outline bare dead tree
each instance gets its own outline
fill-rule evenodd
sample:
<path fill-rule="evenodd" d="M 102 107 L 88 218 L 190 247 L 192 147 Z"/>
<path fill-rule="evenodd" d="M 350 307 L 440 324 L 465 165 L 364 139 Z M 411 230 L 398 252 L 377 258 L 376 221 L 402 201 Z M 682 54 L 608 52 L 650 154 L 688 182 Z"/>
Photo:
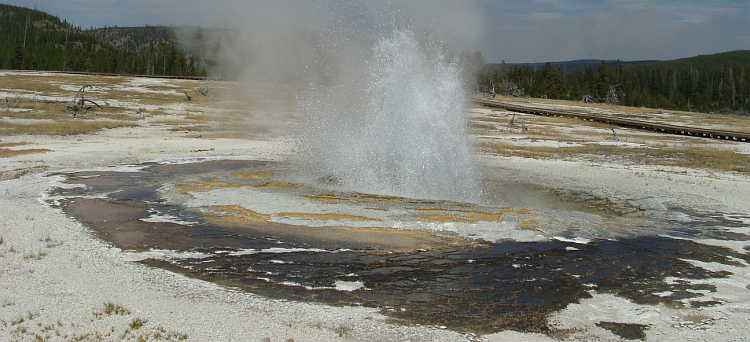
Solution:
<path fill-rule="evenodd" d="M 612 140 L 617 141 L 621 140 L 620 139 L 614 128 L 611 128 L 613 136 L 612 135 Z"/>
<path fill-rule="evenodd" d="M 611 105 L 615 105 L 619 104 L 619 100 L 617 94 L 617 85 L 610 85 L 609 90 L 605 96 L 606 97 L 595 97 L 589 94 L 583 96 L 581 101 L 584 103 L 605 103 Z"/>
<path fill-rule="evenodd" d="M 86 102 L 90 103 L 98 108 L 102 108 L 99 104 L 89 99 L 85 99 L 84 94 L 86 88 L 94 88 L 90 85 L 84 85 L 79 89 L 74 98 L 71 105 L 67 106 L 66 110 L 72 110 L 74 119 L 79 111 L 87 111 L 94 108 L 93 106 L 86 106 Z"/>
<path fill-rule="evenodd" d="M 83 85 L 76 94 L 73 100 L 73 105 L 77 105 L 79 103 L 78 99 L 80 96 L 80 103 L 82 104 L 84 100 L 84 92 L 86 88 L 94 88 L 90 85 Z"/>
<path fill-rule="evenodd" d="M 199 93 L 204 96 L 208 96 L 209 94 L 209 80 L 208 78 L 203 80 L 203 86 L 198 89 Z"/>
<path fill-rule="evenodd" d="M 499 84 L 497 86 L 499 92 L 505 95 L 517 97 L 525 97 L 525 90 L 521 88 L 518 88 L 516 84 L 512 82 L 506 81 L 508 80 L 504 80 Z"/>
<path fill-rule="evenodd" d="M 619 104 L 619 100 L 617 95 L 617 91 L 616 89 L 617 85 L 609 85 L 609 90 L 605 98 L 605 103 L 611 105 L 615 105 Z"/>
<path fill-rule="evenodd" d="M 516 116 L 516 112 L 515 114 L 514 112 L 511 118 L 508 123 L 509 127 L 512 129 L 520 128 L 521 132 L 526 133 L 528 132 L 528 127 L 523 123 L 517 124 L 515 120 Z"/>

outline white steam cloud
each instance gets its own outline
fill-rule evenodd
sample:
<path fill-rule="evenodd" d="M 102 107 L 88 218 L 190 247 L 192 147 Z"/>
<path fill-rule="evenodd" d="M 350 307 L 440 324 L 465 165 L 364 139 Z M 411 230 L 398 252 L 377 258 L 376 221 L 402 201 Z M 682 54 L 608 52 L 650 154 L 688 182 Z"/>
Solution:
<path fill-rule="evenodd" d="M 202 53 L 216 56 L 220 73 L 256 83 L 278 83 L 301 79 L 316 73 L 335 73 L 332 66 L 321 63 L 337 64 L 342 59 L 361 58 L 360 52 L 354 51 L 356 44 L 372 44 L 374 40 L 397 29 L 407 29 L 419 34 L 427 33 L 439 37 L 446 47 L 457 54 L 463 50 L 476 50 L 481 36 L 482 16 L 474 3 L 444 0 L 430 1 L 387 1 L 383 0 L 367 1 L 253 1 L 231 0 L 205 7 L 206 15 L 215 17 L 211 22 L 222 22 L 231 34 L 231 40 L 223 36 L 221 44 L 207 44 L 208 51 Z"/>
<path fill-rule="evenodd" d="M 230 97 L 247 99 L 247 117 L 254 118 L 253 124 L 263 121 L 295 120 L 299 119 L 298 145 L 303 178 L 338 185 L 350 190 L 430 198 L 450 198 L 468 200 L 474 197 L 475 179 L 463 110 L 465 99 L 464 84 L 457 58 L 463 50 L 469 50 L 481 35 L 478 15 L 472 6 L 454 1 L 324 1 L 320 2 L 286 1 L 247 3 L 243 1 L 230 1 L 227 26 L 232 28 L 213 37 L 204 37 L 203 53 L 216 61 L 214 71 L 221 77 L 238 79 L 240 85 Z M 294 110 L 283 105 L 291 102 L 298 104 Z M 232 124 L 239 129 L 250 126 L 237 122 Z M 195 32 L 185 32 L 186 36 L 195 38 Z M 218 37 L 219 43 L 209 42 Z"/>
<path fill-rule="evenodd" d="M 366 61 L 377 41 L 397 30 L 408 30 L 425 39 L 439 41 L 451 55 L 457 56 L 464 50 L 475 51 L 481 36 L 482 16 L 476 4 L 449 0 L 369 1 L 304 1 L 296 0 L 262 1 L 231 0 L 218 3 L 200 2 L 190 11 L 204 11 L 208 21 L 225 23 L 221 28 L 204 29 L 199 32 L 183 29 L 177 32 L 194 52 L 213 61 L 209 69 L 211 77 L 236 79 L 243 84 L 226 97 L 232 100 L 240 99 L 248 103 L 248 117 L 255 123 L 274 112 L 294 113 L 295 109 L 289 107 L 288 103 L 296 101 L 310 89 L 317 91 L 330 87 L 362 89 L 367 66 Z M 236 123 L 237 129 L 245 129 L 247 125 Z M 336 101 L 351 101 L 340 96 Z"/>

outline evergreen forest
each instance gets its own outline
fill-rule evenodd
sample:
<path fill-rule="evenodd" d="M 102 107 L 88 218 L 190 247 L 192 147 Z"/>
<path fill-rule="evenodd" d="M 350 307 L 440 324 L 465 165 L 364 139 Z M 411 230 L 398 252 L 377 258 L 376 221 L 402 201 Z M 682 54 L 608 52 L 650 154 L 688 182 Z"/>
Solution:
<path fill-rule="evenodd" d="M 122 39 L 115 44 L 105 39 L 107 29 L 85 31 L 59 18 L 41 11 L 10 5 L 0 4 L 0 69 L 72 71 L 152 75 L 193 76 L 206 74 L 195 56 L 189 56 L 179 50 L 172 39 L 141 39 L 136 43 L 137 31 L 146 35 L 153 33 L 153 27 L 135 28 L 130 31 L 131 37 Z"/>
<path fill-rule="evenodd" d="M 563 71 L 563 67 L 552 67 L 550 62 L 539 68 L 526 64 L 521 64 L 510 67 L 504 63 L 486 68 L 479 72 L 478 85 L 480 91 L 497 94 L 607 103 L 638 107 L 660 108 L 676 110 L 731 113 L 750 115 L 750 50 L 740 50 L 675 60 L 643 63 L 601 62 L 571 71 Z"/>

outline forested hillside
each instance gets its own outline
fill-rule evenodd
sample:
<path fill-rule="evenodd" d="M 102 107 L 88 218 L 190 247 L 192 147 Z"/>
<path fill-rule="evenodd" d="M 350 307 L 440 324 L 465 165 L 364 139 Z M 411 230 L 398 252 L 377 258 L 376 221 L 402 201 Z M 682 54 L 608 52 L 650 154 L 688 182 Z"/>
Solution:
<path fill-rule="evenodd" d="M 198 74 L 205 75 L 206 67 L 196 54 L 187 54 L 184 49 L 179 49 L 174 28 L 165 26 L 145 26 L 143 27 L 108 27 L 92 29 L 85 31 L 93 36 L 102 44 L 110 45 L 122 51 L 133 52 L 137 55 L 146 57 L 147 61 L 154 61 L 150 64 L 147 63 L 145 74 L 168 75 L 193 75 Z M 185 69 L 191 72 L 184 73 Z"/>
<path fill-rule="evenodd" d="M 484 61 L 479 53 L 471 58 L 477 59 L 479 73 L 478 90 L 500 94 L 612 103 L 631 106 L 711 112 L 750 114 L 750 49 L 710 55 L 659 62 L 600 62 L 597 67 L 588 61 L 547 63 L 542 66 L 536 64 L 492 65 L 483 69 Z M 183 35 L 189 42 L 182 49 L 176 44 L 175 28 L 160 26 L 132 27 L 109 27 L 87 30 L 82 30 L 59 18 L 40 11 L 0 3 L 0 69 L 13 69 L 80 71 L 129 74 L 187 76 L 206 75 L 208 69 L 216 66 L 214 53 L 218 48 L 211 45 L 219 41 L 230 39 L 233 35 L 225 30 L 183 29 Z"/>
<path fill-rule="evenodd" d="M 502 64 L 498 67 L 485 69 L 480 73 L 479 86 L 482 91 L 518 96 L 545 97 L 555 99 L 580 100 L 591 102 L 615 103 L 629 106 L 672 109 L 693 111 L 750 114 L 750 50 L 740 50 L 704 56 L 625 66 L 621 63 L 608 63 L 602 60 L 597 67 L 589 66 L 582 70 L 565 72 L 549 63 L 540 68 L 534 68 L 528 65 L 517 65 L 511 68 Z"/>
<path fill-rule="evenodd" d="M 118 44 L 109 42 L 70 24 L 59 18 L 40 11 L 10 5 L 0 4 L 0 68 L 11 69 L 78 71 L 154 75 L 166 75 L 189 76 L 204 74 L 195 58 L 187 56 L 176 48 L 174 43 L 167 40 L 135 43 L 133 38 L 126 38 Z"/>
<path fill-rule="evenodd" d="M 176 41 L 175 33 L 173 28 L 165 26 L 146 26 L 142 27 L 113 27 L 95 28 L 84 31 L 92 35 L 100 42 L 109 44 L 124 49 L 132 49 L 138 52 L 144 52 L 153 45 L 155 46 L 166 45 L 174 45 Z"/>

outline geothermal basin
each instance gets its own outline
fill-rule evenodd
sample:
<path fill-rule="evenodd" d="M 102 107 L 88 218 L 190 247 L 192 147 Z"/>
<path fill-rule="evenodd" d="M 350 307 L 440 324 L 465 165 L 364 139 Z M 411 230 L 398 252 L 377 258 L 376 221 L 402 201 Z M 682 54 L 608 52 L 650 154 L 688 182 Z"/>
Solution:
<path fill-rule="evenodd" d="M 99 111 L 80 114 L 72 124 L 123 119 L 115 128 L 69 136 L 19 134 L 2 138 L 8 162 L 0 164 L 4 190 L 0 257 L 8 266 L 3 270 L 0 312 L 24 324 L 0 326 L 0 333 L 65 326 L 82 335 L 99 332 L 97 313 L 102 304 L 121 305 L 144 318 L 153 326 L 168 324 L 198 340 L 244 340 L 261 332 L 278 340 L 316 338 L 320 340 L 508 340 L 516 330 L 535 340 L 688 339 L 745 338 L 750 317 L 749 179 L 745 171 L 749 144 L 664 135 L 562 118 L 539 117 L 469 106 L 455 63 L 419 44 L 409 33 L 396 33 L 376 46 L 365 74 L 360 88 L 327 84 L 308 90 L 293 87 L 260 91 L 232 82 L 2 72 L 30 89 L 2 91 L 55 100 L 72 98 L 78 88 L 69 84 L 93 84 L 92 95 L 114 104 Z M 749 126 L 739 117 L 587 107 L 574 103 L 511 98 L 534 105 L 603 112 L 693 126 L 707 124 Z M 5 120 L 29 123 L 65 122 L 54 109 L 27 109 L 6 101 Z M 704 162 L 714 156 L 735 158 L 735 165 L 723 170 Z M 184 101 L 184 94 L 209 86 L 219 94 Z M 58 87 L 57 93 L 38 95 L 51 84 Z M 682 161 L 699 157 L 699 167 Z"/>
<path fill-rule="evenodd" d="M 391 318 L 407 324 L 442 326 L 459 331 L 490 333 L 507 329 L 549 333 L 548 316 L 596 292 L 615 294 L 637 303 L 696 308 L 723 304 L 709 295 L 717 288 L 700 280 L 730 277 L 731 272 L 701 267 L 697 263 L 717 263 L 735 267 L 750 261 L 750 253 L 691 241 L 704 238 L 745 242 L 747 217 L 702 214 L 683 208 L 658 206 L 653 197 L 619 203 L 590 195 L 540 189 L 523 184 L 487 179 L 484 204 L 387 196 L 338 190 L 327 183 L 294 183 L 292 165 L 273 161 L 233 159 L 194 159 L 153 162 L 99 170 L 56 173 L 61 185 L 49 193 L 45 200 L 91 228 L 98 236 L 126 252 L 129 259 L 274 298 L 379 308 Z M 647 325 L 624 326 L 609 322 L 613 331 L 629 331 L 629 338 L 642 338 Z"/>

